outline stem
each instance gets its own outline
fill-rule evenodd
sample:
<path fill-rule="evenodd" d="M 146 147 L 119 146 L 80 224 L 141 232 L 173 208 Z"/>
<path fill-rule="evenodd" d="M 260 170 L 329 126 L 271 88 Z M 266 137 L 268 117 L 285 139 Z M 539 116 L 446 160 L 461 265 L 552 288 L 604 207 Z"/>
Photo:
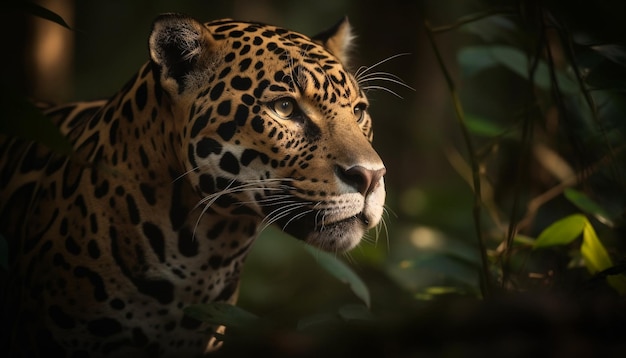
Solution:
<path fill-rule="evenodd" d="M 432 33 L 436 33 L 435 34 L 449 31 L 460 27 L 465 25 L 491 16 L 500 15 L 516 15 L 513 9 L 507 8 L 500 9 L 492 9 L 482 12 L 477 13 L 462 17 L 457 21 L 451 24 L 431 28 L 429 24 L 428 27 Z"/>
<path fill-rule="evenodd" d="M 534 87 L 534 80 L 537 69 L 539 65 L 540 54 L 546 42 L 545 33 L 543 27 L 539 33 L 539 40 L 536 45 L 534 56 L 529 60 L 528 75 L 528 104 L 525 113 L 525 118 L 522 129 L 520 157 L 517 167 L 517 179 L 514 185 L 513 201 L 510 214 L 510 221 L 501 262 L 502 282 L 502 287 L 506 287 L 508 280 L 511 254 L 511 250 L 515 236 L 519 229 L 519 225 L 518 214 L 519 216 L 522 189 L 528 181 L 531 152 L 534 128 L 534 122 L 530 112 L 531 107 L 530 103 L 535 102 Z"/>
<path fill-rule="evenodd" d="M 588 167 L 584 168 L 580 172 L 575 174 L 530 200 L 527 205 L 525 216 L 518 222 L 517 227 L 520 229 L 527 228 L 531 223 L 540 207 L 551 200 L 563 193 L 566 188 L 572 187 L 578 184 L 582 181 L 590 177 L 603 167 L 614 162 L 616 155 L 619 155 L 626 150 L 626 145 L 615 148 L 613 153 L 610 153 Z"/>
<path fill-rule="evenodd" d="M 568 31 L 562 23 L 557 28 L 560 40 L 563 47 L 563 52 L 567 59 L 569 64 L 573 70 L 581 92 L 582 93 L 591 113 L 592 118 L 599 128 L 610 155 L 615 159 L 616 152 L 614 147 L 608 138 L 608 134 L 605 126 L 601 124 L 597 107 L 588 87 L 585 83 L 583 76 L 577 62 L 573 47 L 572 38 Z M 613 170 L 613 175 L 615 175 L 619 182 L 624 182 L 622 171 Z"/>
<path fill-rule="evenodd" d="M 445 78 L 453 103 L 456 115 L 469 155 L 469 160 L 472 172 L 472 178 L 474 193 L 473 214 L 474 224 L 482 262 L 481 279 L 481 291 L 483 298 L 488 297 L 490 293 L 491 283 L 489 272 L 489 264 L 482 231 L 481 218 L 481 210 L 482 206 L 481 199 L 481 188 L 479 168 L 478 162 L 476 158 L 473 142 L 466 124 L 462 105 L 460 100 L 453 80 L 444 62 L 441 54 L 435 42 L 432 29 L 428 21 L 425 21 L 424 25 L 429 42 L 433 50 L 440 68 Z"/>

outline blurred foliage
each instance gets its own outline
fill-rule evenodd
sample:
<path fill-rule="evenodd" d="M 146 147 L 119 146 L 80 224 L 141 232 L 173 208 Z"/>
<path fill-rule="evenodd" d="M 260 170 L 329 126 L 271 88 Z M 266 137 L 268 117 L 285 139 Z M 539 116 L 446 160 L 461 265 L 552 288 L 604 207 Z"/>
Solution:
<path fill-rule="evenodd" d="M 90 99 L 113 94 L 147 57 L 146 40 L 152 19 L 160 12 L 181 11 L 205 20 L 228 17 L 269 22 L 313 35 L 347 13 L 358 36 L 355 69 L 401 53 L 412 53 L 382 64 L 381 69 L 405 80 L 416 92 L 400 87 L 391 89 L 405 99 L 399 99 L 382 91 L 370 93 L 376 136 L 374 143 L 387 165 L 388 211 L 385 234 L 371 233 L 361 246 L 343 257 L 311 252 L 276 229 L 268 229 L 255 244 L 244 270 L 239 308 L 212 306 L 188 308 L 191 315 L 228 326 L 225 349 L 217 353 L 225 356 L 254 352 L 276 356 L 357 355 L 445 354 L 454 355 L 491 354 L 525 356 L 540 352 L 555 355 L 575 351 L 612 355 L 625 349 L 614 333 L 624 324 L 625 252 L 626 164 L 624 160 L 626 66 L 622 19 L 626 5 L 618 1 L 573 2 L 503 1 L 339 1 L 325 0 L 292 2 L 275 0 L 218 2 L 161 0 L 128 2 L 76 2 L 76 66 L 74 99 Z M 564 327 L 575 322 L 584 332 L 584 339 Z M 561 341 L 551 340 L 549 332 L 561 329 Z"/>
<path fill-rule="evenodd" d="M 3 7 L 6 10 L 17 11 L 32 15 L 55 23 L 59 25 L 68 29 L 71 29 L 64 19 L 59 15 L 37 3 L 30 1 L 12 0 L 8 0 Z"/>

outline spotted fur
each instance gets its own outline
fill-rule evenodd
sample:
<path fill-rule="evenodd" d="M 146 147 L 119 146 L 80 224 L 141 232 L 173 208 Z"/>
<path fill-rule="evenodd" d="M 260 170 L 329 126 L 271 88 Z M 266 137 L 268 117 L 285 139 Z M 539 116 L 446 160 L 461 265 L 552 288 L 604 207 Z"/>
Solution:
<path fill-rule="evenodd" d="M 273 223 L 299 240 L 334 253 L 355 247 L 366 230 L 380 222 L 384 202 L 383 163 L 371 145 L 372 131 L 366 96 L 353 76 L 344 68 L 351 37 L 347 19 L 313 39 L 282 28 L 258 23 L 223 20 L 203 24 L 184 15 L 166 14 L 156 19 L 149 40 L 150 59 L 123 88 L 108 100 L 75 103 L 46 109 L 45 113 L 72 142 L 75 154 L 72 160 L 35 143 L 5 137 L 0 143 L 0 229 L 10 246 L 10 272 L 3 284 L 3 334 L 15 355 L 74 356 L 199 356 L 214 343 L 203 325 L 181 313 L 186 305 L 213 302 L 235 303 L 244 258 L 261 230 Z"/>

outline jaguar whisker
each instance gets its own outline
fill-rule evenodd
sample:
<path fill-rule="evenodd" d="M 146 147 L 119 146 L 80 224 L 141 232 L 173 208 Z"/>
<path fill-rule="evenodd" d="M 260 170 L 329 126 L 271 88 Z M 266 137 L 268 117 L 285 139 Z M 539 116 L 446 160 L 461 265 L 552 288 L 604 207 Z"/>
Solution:
<path fill-rule="evenodd" d="M 294 216 L 286 222 L 282 229 L 286 231 L 286 227 L 294 220 L 296 220 L 300 218 L 309 213 L 314 212 L 312 211 L 314 210 L 310 209 Z"/>
<path fill-rule="evenodd" d="M 364 77 L 364 78 L 360 79 L 359 83 L 362 87 L 363 86 L 367 83 L 375 81 L 385 81 L 397 84 L 402 86 L 408 89 L 415 91 L 415 89 L 407 84 L 402 80 L 396 76 L 392 75 L 390 75 L 395 77 L 384 77 L 379 75 L 383 73 L 375 73 L 370 75 Z"/>
<path fill-rule="evenodd" d="M 381 60 L 374 64 L 370 66 L 362 66 L 356 71 L 354 75 L 358 83 L 358 81 L 360 77 L 364 75 L 371 70 L 387 62 L 399 57 L 404 56 L 410 55 L 410 53 L 402 53 L 394 55 L 393 55 Z"/>
<path fill-rule="evenodd" d="M 392 90 L 383 86 L 371 85 L 367 85 L 369 86 L 364 86 L 362 89 L 365 91 L 372 89 L 378 89 L 383 90 L 392 94 L 401 99 L 403 99 L 404 98 Z"/>
<path fill-rule="evenodd" d="M 285 206 L 287 207 L 282 207 L 273 211 L 269 214 L 266 217 L 259 226 L 260 230 L 257 230 L 257 234 L 259 234 L 277 221 L 289 215 L 293 212 L 299 209 L 305 208 L 309 205 L 301 203 L 293 204 Z M 277 212 L 279 213 L 273 216 L 271 216 Z M 280 212 L 281 210 L 285 210 L 284 212 Z"/>

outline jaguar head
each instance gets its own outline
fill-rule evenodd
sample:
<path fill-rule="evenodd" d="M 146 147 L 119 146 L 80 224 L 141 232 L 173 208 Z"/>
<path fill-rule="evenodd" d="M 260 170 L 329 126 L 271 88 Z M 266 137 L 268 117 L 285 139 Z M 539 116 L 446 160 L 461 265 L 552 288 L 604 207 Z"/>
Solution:
<path fill-rule="evenodd" d="M 189 17 L 173 14 L 161 16 L 154 24 L 149 43 L 156 81 L 165 94 L 163 102 L 172 116 L 179 138 L 178 151 L 187 179 L 211 208 L 225 215 L 249 215 L 259 217 L 260 228 L 275 223 L 288 234 L 326 251 L 344 251 L 356 246 L 366 231 L 380 223 L 385 197 L 384 178 L 385 166 L 371 144 L 372 130 L 367 98 L 345 66 L 352 38 L 348 21 L 344 19 L 330 29 L 312 38 L 277 27 L 261 24 L 226 20 L 203 24 Z"/>

